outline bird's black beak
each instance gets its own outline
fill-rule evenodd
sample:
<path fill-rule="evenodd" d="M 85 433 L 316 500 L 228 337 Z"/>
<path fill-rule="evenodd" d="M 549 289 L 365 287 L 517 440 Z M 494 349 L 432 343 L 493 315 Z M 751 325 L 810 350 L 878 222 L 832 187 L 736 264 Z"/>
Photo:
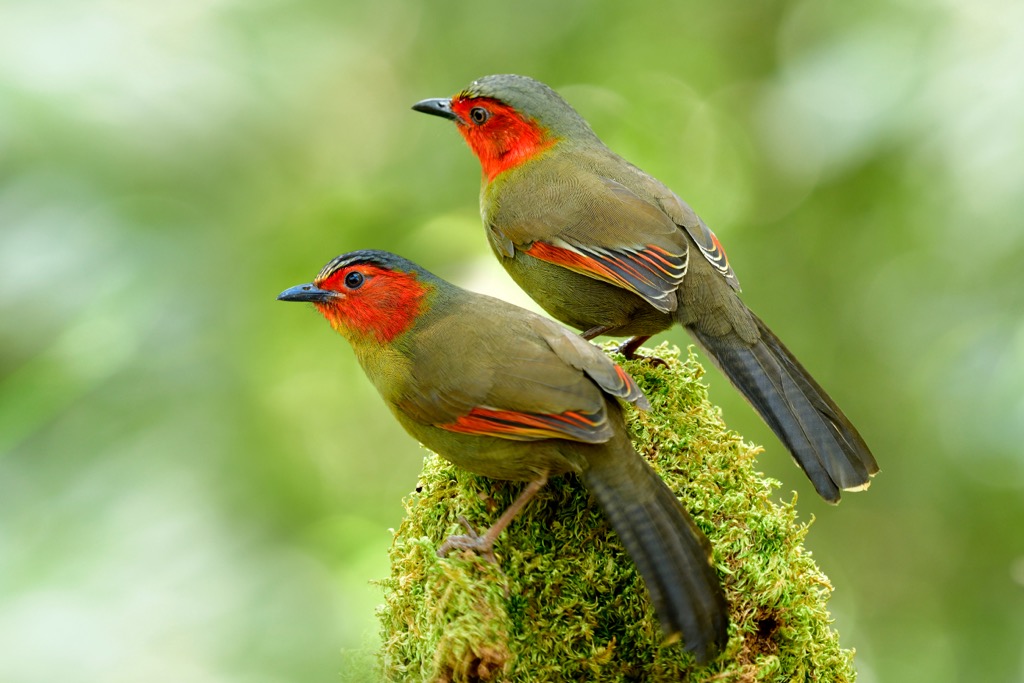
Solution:
<path fill-rule="evenodd" d="M 459 118 L 451 109 L 451 100 L 448 98 L 432 98 L 420 101 L 413 105 L 412 109 L 416 111 L 437 116 L 458 122 Z"/>
<path fill-rule="evenodd" d="M 309 283 L 292 287 L 284 291 L 278 295 L 277 299 L 283 301 L 308 302 L 318 302 L 325 303 L 335 298 L 337 293 L 330 291 L 321 289 L 314 284 Z"/>

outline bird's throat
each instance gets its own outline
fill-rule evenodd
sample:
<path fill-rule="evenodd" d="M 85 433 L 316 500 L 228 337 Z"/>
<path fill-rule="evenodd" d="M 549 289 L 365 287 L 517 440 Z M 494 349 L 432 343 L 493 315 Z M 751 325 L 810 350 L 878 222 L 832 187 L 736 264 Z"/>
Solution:
<path fill-rule="evenodd" d="M 484 129 L 471 126 L 459 126 L 459 130 L 480 162 L 484 175 L 489 183 L 506 171 L 534 158 L 555 144 L 558 140 L 551 136 L 544 128 L 534 121 L 521 118 L 517 113 L 501 116 L 495 115 L 493 122 Z"/>
<path fill-rule="evenodd" d="M 360 289 L 348 295 L 337 304 L 318 304 L 317 308 L 337 331 L 347 338 L 354 346 L 365 343 L 376 344 L 388 344 L 409 330 L 428 305 L 428 296 L 434 287 L 421 281 L 409 273 L 387 272 L 371 267 L 361 267 L 362 271 L 367 279 L 366 284 Z"/>

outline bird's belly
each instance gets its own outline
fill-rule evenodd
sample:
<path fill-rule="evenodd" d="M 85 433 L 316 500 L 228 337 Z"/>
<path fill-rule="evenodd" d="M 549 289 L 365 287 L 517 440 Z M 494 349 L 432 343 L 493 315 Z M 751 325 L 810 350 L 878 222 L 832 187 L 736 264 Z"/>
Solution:
<path fill-rule="evenodd" d="M 535 441 L 518 441 L 500 438 L 453 432 L 434 426 L 417 423 L 404 417 L 400 419 L 407 432 L 428 448 L 457 466 L 473 473 L 495 479 L 523 481 L 532 481 L 543 475 L 553 476 L 572 471 L 576 473 L 585 469 L 586 451 L 600 446 L 571 442 L 559 439 L 546 439 Z"/>
<path fill-rule="evenodd" d="M 599 326 L 609 328 L 608 335 L 617 336 L 653 335 L 669 328 L 673 321 L 671 315 L 658 310 L 636 294 L 614 285 L 570 270 L 518 251 L 513 258 L 498 257 L 515 282 L 551 316 L 563 323 L 583 331 Z"/>

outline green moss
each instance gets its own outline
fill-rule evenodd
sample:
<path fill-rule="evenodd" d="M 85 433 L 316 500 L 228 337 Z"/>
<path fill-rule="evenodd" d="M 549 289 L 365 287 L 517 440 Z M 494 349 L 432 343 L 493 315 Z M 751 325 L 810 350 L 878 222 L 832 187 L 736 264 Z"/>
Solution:
<path fill-rule="evenodd" d="M 391 576 L 382 582 L 386 602 L 380 609 L 383 642 L 381 661 L 385 677 L 405 681 L 853 681 L 852 650 L 841 650 L 825 604 L 832 587 L 801 544 L 808 527 L 796 521 L 795 501 L 780 505 L 770 499 L 779 484 L 756 472 L 754 456 L 760 451 L 726 428 L 700 380 L 703 370 L 692 355 L 680 362 L 678 349 L 661 346 L 655 352 L 670 365 L 658 368 L 642 361 L 623 363 L 651 399 L 652 409 L 644 413 L 629 409 L 628 418 L 636 446 L 683 501 L 714 546 L 714 560 L 731 606 L 730 640 L 724 655 L 702 668 L 680 647 L 665 644 L 635 568 L 577 476 L 555 477 L 500 538 L 496 546 L 499 566 L 467 553 L 441 560 L 434 551 L 449 534 L 462 533 L 456 517 L 464 514 L 475 527 L 485 529 L 516 496 L 523 484 L 490 480 L 459 470 L 439 457 L 428 455 L 418 488 L 406 499 L 407 515 L 394 537 Z"/>

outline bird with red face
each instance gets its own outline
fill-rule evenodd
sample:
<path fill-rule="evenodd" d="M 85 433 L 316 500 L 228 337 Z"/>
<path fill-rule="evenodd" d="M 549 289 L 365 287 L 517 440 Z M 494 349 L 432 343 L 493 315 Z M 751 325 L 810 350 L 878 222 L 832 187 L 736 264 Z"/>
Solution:
<path fill-rule="evenodd" d="M 672 492 L 633 447 L 628 436 L 619 399 L 645 410 L 649 403 L 633 380 L 599 349 L 553 321 L 500 300 L 466 291 L 389 252 L 355 251 L 330 260 L 313 282 L 286 289 L 278 298 L 285 301 L 310 302 L 351 345 L 362 368 L 400 424 L 418 441 L 458 466 L 487 477 L 529 482 L 517 500 L 484 535 L 454 536 L 441 545 L 441 554 L 453 548 L 472 548 L 488 556 L 499 533 L 551 476 L 575 472 L 595 497 L 639 570 L 665 634 L 679 634 L 700 663 L 709 660 L 727 642 L 728 607 L 710 558 L 710 544 Z"/>
<path fill-rule="evenodd" d="M 426 99 L 412 108 L 453 121 L 482 166 L 481 212 L 490 247 L 511 276 L 551 316 L 582 331 L 586 340 L 602 335 L 633 337 L 619 348 L 629 358 L 647 338 L 680 323 L 746 398 L 791 453 L 825 501 L 839 502 L 841 490 L 865 490 L 879 466 L 854 425 L 776 336 L 738 297 L 739 283 L 718 239 L 696 213 L 668 187 L 608 149 L 585 121 L 561 96 L 543 83 L 518 75 L 495 75 L 479 79 L 453 97 Z"/>

